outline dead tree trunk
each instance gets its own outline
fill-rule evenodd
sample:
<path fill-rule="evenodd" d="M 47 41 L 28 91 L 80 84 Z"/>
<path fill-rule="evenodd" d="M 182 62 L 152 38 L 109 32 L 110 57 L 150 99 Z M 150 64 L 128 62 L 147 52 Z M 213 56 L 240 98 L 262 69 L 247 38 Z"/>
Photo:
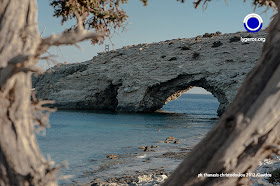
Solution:
<path fill-rule="evenodd" d="M 36 0 L 2 0 L 0 3 L 0 89 L 1 87 L 0 96 L 0 185 L 56 185 L 54 170 L 43 157 L 38 147 L 34 133 L 34 117 L 32 112 L 31 93 L 31 71 L 35 70 L 35 65 L 36 59 L 35 54 L 40 42 L 40 37 L 37 26 L 37 7 Z"/>
<path fill-rule="evenodd" d="M 214 178 L 198 177 L 198 173 L 238 173 L 244 174 L 253 172 L 258 164 L 258 162 L 273 153 L 280 154 L 280 57 L 280 16 L 278 12 L 269 27 L 269 31 L 259 62 L 247 76 L 240 89 L 235 99 L 216 125 L 208 134 L 192 151 L 164 184 L 164 186 L 193 185 L 245 185 L 249 184 L 249 177 L 234 177 L 230 178 L 224 177 Z"/>
<path fill-rule="evenodd" d="M 1 0 L 0 3 L 0 185 L 56 185 L 55 174 L 56 168 L 51 166 L 44 158 L 41 153 L 37 144 L 34 132 L 34 123 L 44 127 L 46 120 L 45 116 L 41 111 L 49 110 L 41 106 L 47 102 L 35 100 L 31 101 L 31 72 L 35 71 L 39 71 L 35 66 L 40 54 L 45 52 L 50 46 L 55 45 L 72 44 L 87 39 L 96 39 L 103 35 L 89 32 L 85 30 L 82 25 L 81 19 L 77 14 L 78 20 L 78 25 L 76 30 L 71 32 L 55 35 L 41 40 L 37 26 L 37 7 L 36 0 Z"/>

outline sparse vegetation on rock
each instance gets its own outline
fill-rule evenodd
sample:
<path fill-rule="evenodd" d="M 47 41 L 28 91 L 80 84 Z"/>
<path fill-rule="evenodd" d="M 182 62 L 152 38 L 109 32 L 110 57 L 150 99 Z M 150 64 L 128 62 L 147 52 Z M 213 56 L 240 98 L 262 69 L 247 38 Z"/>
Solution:
<path fill-rule="evenodd" d="M 192 56 L 192 59 L 196 59 L 195 60 L 199 59 L 200 55 L 200 53 L 198 52 L 194 52 Z"/>
<path fill-rule="evenodd" d="M 173 61 L 177 60 L 177 57 L 172 57 L 167 61 Z"/>
<path fill-rule="evenodd" d="M 253 38 L 253 36 L 254 35 L 250 34 L 245 37 L 249 38 Z"/>
<path fill-rule="evenodd" d="M 180 49 L 185 50 L 190 50 L 190 49 L 189 45 L 185 45 Z"/>
<path fill-rule="evenodd" d="M 218 31 L 216 33 L 217 37 L 218 36 L 222 35 L 222 32 Z"/>
<path fill-rule="evenodd" d="M 235 42 L 239 42 L 241 40 L 241 36 L 239 35 L 235 35 L 234 37 L 230 38 L 230 43 Z"/>
<path fill-rule="evenodd" d="M 198 41 L 203 37 L 200 35 L 198 36 L 197 37 L 196 35 L 195 40 Z"/>
<path fill-rule="evenodd" d="M 209 33 L 206 33 L 202 36 L 205 38 L 206 37 L 207 38 L 208 37 L 209 38 L 213 36 L 213 35 Z"/>
<path fill-rule="evenodd" d="M 218 36 L 220 36 L 222 33 L 218 31 L 215 33 L 205 33 L 202 37 L 206 38 L 210 38 Z"/>
<path fill-rule="evenodd" d="M 226 62 L 233 62 L 235 60 L 231 59 L 227 59 L 227 60 L 224 61 Z"/>
<path fill-rule="evenodd" d="M 220 41 L 216 41 L 214 42 L 213 43 L 212 48 L 218 47 L 224 44 Z"/>

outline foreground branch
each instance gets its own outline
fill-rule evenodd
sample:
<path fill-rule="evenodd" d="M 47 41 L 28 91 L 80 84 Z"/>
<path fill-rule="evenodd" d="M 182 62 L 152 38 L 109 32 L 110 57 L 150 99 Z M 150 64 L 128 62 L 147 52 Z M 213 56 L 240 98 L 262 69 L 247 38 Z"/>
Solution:
<path fill-rule="evenodd" d="M 47 51 L 50 46 L 70 45 L 74 44 L 78 42 L 90 39 L 97 41 L 105 36 L 105 34 L 101 33 L 95 33 L 85 30 L 82 21 L 82 17 L 77 14 L 76 13 L 77 21 L 77 25 L 76 29 L 72 30 L 59 34 L 53 34 L 52 36 L 42 39 L 37 51 L 38 56 L 39 55 Z"/>
<path fill-rule="evenodd" d="M 27 56 L 29 55 L 21 56 L 23 55 L 19 55 L 15 57 L 14 57 L 8 61 L 8 65 L 4 68 L 0 68 L 0 90 L 4 87 L 9 79 L 14 75 L 20 72 L 40 72 L 40 69 L 37 67 L 31 62 L 29 61 L 32 61 L 33 56 Z"/>

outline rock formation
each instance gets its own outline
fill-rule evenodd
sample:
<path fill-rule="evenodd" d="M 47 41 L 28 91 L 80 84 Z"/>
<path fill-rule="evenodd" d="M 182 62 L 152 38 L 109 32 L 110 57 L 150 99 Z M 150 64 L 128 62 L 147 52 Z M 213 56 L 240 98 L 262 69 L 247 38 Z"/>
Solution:
<path fill-rule="evenodd" d="M 49 69 L 43 74 L 33 78 L 33 86 L 37 92 L 37 97 L 56 101 L 55 106 L 59 108 L 74 109 L 101 109 L 132 112 L 152 112 L 161 108 L 164 104 L 177 98 L 183 93 L 187 91 L 194 86 L 201 87 L 212 93 L 220 103 L 217 113 L 221 115 L 236 94 L 238 88 L 241 84 L 246 75 L 252 68 L 257 61 L 261 52 L 262 42 L 252 42 L 244 43 L 237 39 L 233 40 L 232 38 L 245 37 L 253 37 L 246 32 L 241 32 L 233 34 L 211 34 L 211 37 L 202 36 L 194 38 L 177 39 L 164 41 L 150 44 L 142 44 L 124 47 L 120 49 L 105 53 L 100 53 L 91 60 L 82 63 L 66 64 L 59 64 Z M 263 31 L 253 34 L 254 37 L 265 37 L 265 33 Z"/>

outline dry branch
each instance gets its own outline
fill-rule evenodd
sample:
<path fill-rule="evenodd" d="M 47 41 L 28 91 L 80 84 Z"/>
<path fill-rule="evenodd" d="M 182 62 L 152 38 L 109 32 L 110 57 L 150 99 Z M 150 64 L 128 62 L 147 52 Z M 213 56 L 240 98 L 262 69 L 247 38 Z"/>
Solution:
<path fill-rule="evenodd" d="M 41 70 L 32 63 L 29 62 L 33 60 L 31 58 L 34 56 L 27 56 L 29 55 L 21 56 L 23 55 L 19 55 L 15 57 L 14 57 L 8 61 L 8 65 L 4 68 L 0 68 L 0 90 L 4 87 L 9 79 L 16 74 L 20 72 L 26 72 L 24 73 L 31 72 L 40 72 Z"/>
<path fill-rule="evenodd" d="M 101 33 L 95 33 L 85 30 L 83 25 L 82 18 L 82 17 L 77 14 L 76 15 L 77 21 L 77 25 L 76 29 L 71 30 L 64 32 L 60 34 L 53 34 L 52 36 L 42 39 L 37 51 L 38 56 L 39 55 L 47 51 L 50 46 L 70 45 L 76 44 L 78 42 L 83 41 L 89 39 L 95 40 L 97 41 L 105 36 L 105 34 Z"/>

